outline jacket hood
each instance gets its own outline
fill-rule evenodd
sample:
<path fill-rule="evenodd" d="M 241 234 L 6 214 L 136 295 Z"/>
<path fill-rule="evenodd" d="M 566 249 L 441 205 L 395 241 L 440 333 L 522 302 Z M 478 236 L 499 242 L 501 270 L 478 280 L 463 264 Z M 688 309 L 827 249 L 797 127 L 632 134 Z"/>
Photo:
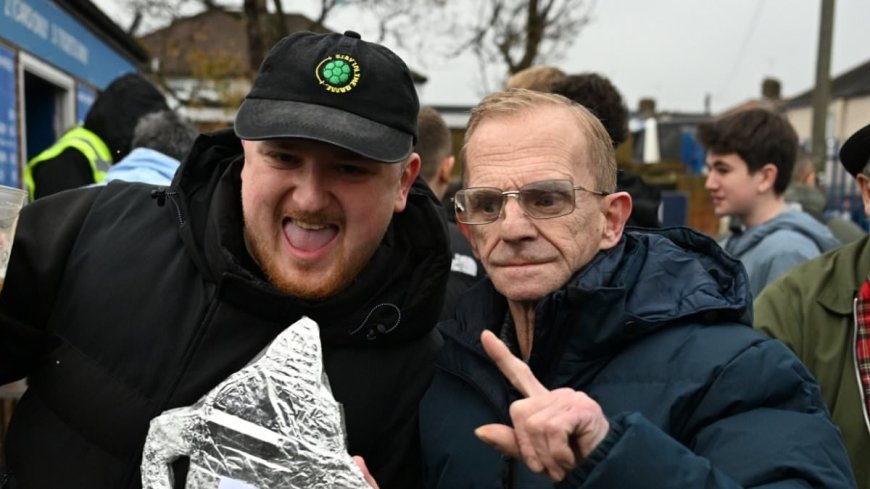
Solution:
<path fill-rule="evenodd" d="M 110 167 L 106 174 L 106 181 L 121 180 L 165 185 L 172 180 L 179 165 L 179 161 L 156 150 L 141 147 L 133 150 L 120 162 Z"/>
<path fill-rule="evenodd" d="M 620 243 L 612 249 L 600 252 L 566 284 L 540 301 L 536 309 L 533 349 L 529 362 L 537 372 L 559 355 L 553 352 L 569 351 L 578 358 L 606 357 L 614 348 L 673 324 L 688 322 L 707 324 L 729 322 L 751 325 L 752 313 L 747 274 L 739 261 L 726 254 L 711 238 L 686 228 L 669 228 L 658 230 L 634 230 L 626 233 Z M 445 324 L 445 333 L 461 338 L 460 342 L 479 346 L 480 326 L 499 331 L 507 313 L 507 303 L 487 279 L 473 288 L 461 301 L 455 324 Z"/>
<path fill-rule="evenodd" d="M 793 183 L 789 186 L 784 195 L 785 201 L 799 204 L 801 209 L 809 214 L 817 220 L 823 223 L 825 218 L 824 214 L 827 204 L 827 200 L 824 193 L 819 188 L 810 185 Z"/>
<path fill-rule="evenodd" d="M 142 116 L 152 112 L 168 110 L 165 98 L 153 85 L 140 74 L 132 73 L 118 78 L 108 85 L 104 91 L 100 92 L 86 116 L 83 125 L 98 135 L 106 144 L 111 152 L 114 163 L 118 162 L 130 152 L 133 133 L 137 123 Z"/>
<path fill-rule="evenodd" d="M 440 203 L 422 179 L 418 179 L 412 186 L 405 211 L 395 214 L 381 244 L 368 264 L 350 285 L 330 298 L 320 301 L 306 301 L 287 295 L 272 286 L 247 252 L 243 239 L 240 172 L 244 161 L 241 144 L 231 129 L 201 135 L 180 167 L 166 195 L 178 208 L 180 232 L 189 252 L 205 276 L 218 285 L 223 299 L 248 308 L 253 303 L 263 315 L 291 324 L 304 314 L 319 323 L 323 340 L 333 344 L 361 344 L 376 346 L 406 341 L 424 335 L 432 329 L 439 315 L 450 265 L 450 257 L 446 223 Z"/>
<path fill-rule="evenodd" d="M 604 253 L 578 274 L 569 287 L 577 290 L 590 291 L 613 289 L 624 293 L 624 321 L 635 324 L 640 329 L 648 329 L 664 323 L 705 317 L 751 324 L 751 299 L 746 272 L 739 261 L 724 253 L 715 241 L 707 236 L 686 228 L 671 228 L 654 231 L 629 231 L 618 246 Z"/>
<path fill-rule="evenodd" d="M 801 234 L 813 241 L 821 253 L 830 250 L 840 245 L 839 241 L 834 237 L 826 226 L 805 212 L 793 211 L 784 211 L 773 219 L 747 230 L 733 234 L 727 238 L 723 246 L 729 253 L 740 256 L 756 246 L 769 235 L 781 230 L 790 230 Z"/>

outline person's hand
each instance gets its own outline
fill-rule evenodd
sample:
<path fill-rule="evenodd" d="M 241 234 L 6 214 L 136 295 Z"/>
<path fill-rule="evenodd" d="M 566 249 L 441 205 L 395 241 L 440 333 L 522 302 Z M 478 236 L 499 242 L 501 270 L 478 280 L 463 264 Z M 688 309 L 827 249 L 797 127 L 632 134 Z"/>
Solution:
<path fill-rule="evenodd" d="M 354 461 L 362 471 L 365 481 L 374 489 L 379 489 L 378 485 L 368 470 L 365 462 L 362 456 L 352 456 Z"/>
<path fill-rule="evenodd" d="M 511 403 L 510 414 L 514 428 L 500 424 L 490 424 L 478 427 L 475 431 L 476 436 L 506 456 L 521 459 L 533 472 L 540 473 L 545 472 L 552 481 L 560 481 L 577 465 L 597 447 L 609 432 L 609 424 L 599 405 L 584 393 L 567 388 L 549 391 L 535 378 L 527 364 L 514 356 L 504 344 L 490 331 L 484 331 L 480 336 L 484 349 L 505 376 L 526 398 Z"/>

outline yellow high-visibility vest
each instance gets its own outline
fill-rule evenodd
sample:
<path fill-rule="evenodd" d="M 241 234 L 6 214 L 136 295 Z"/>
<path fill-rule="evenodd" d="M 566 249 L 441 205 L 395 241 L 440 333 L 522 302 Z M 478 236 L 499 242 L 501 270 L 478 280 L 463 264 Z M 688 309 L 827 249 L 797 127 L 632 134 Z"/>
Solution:
<path fill-rule="evenodd" d="M 94 178 L 94 182 L 101 182 L 105 179 L 105 175 L 112 162 L 111 152 L 101 138 L 91 131 L 81 126 L 77 126 L 66 133 L 54 144 L 29 161 L 24 170 L 24 180 L 31 200 L 35 200 L 35 182 L 33 178 L 33 169 L 41 162 L 54 158 L 68 148 L 73 147 L 82 153 L 88 159 Z"/>

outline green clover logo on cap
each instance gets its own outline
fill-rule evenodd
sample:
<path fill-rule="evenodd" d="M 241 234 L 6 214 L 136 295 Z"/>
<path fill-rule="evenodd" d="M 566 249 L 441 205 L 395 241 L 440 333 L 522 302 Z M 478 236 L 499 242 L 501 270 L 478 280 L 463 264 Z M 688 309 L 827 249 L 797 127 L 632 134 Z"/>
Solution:
<path fill-rule="evenodd" d="M 358 83 L 360 75 L 360 70 L 358 62 L 352 57 L 344 54 L 336 54 L 335 56 L 331 56 L 324 59 L 318 64 L 315 73 L 318 83 L 328 91 L 334 93 L 346 93 L 353 89 Z"/>

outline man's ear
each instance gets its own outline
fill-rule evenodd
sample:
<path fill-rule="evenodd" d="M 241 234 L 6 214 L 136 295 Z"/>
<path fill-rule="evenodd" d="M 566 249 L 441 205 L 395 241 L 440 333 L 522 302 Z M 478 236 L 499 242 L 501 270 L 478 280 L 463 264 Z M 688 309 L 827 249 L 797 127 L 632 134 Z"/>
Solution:
<path fill-rule="evenodd" d="M 630 195 L 626 192 L 616 192 L 602 198 L 602 210 L 605 220 L 605 225 L 599 246 L 599 250 L 609 249 L 616 245 L 620 240 L 623 234 L 625 224 L 630 214 L 632 207 L 632 201 Z"/>
<path fill-rule="evenodd" d="M 473 226 L 457 221 L 456 223 L 461 233 L 466 239 L 469 243 L 475 257 L 479 260 L 481 259 L 477 249 L 477 245 L 473 235 Z"/>
<path fill-rule="evenodd" d="M 856 178 L 857 179 L 858 187 L 861 193 L 862 199 L 863 204 L 866 215 L 870 216 L 870 186 L 870 178 L 862 173 L 859 173 Z"/>
<path fill-rule="evenodd" d="M 757 189 L 759 193 L 764 193 L 773 188 L 778 174 L 778 168 L 772 163 L 767 163 L 759 169 L 756 173 L 760 178 L 758 182 Z"/>
<path fill-rule="evenodd" d="M 453 168 L 455 164 L 455 157 L 452 155 L 444 158 L 440 164 L 437 173 L 436 177 L 439 182 L 445 186 L 449 184 L 451 174 Z"/>
<path fill-rule="evenodd" d="M 416 178 L 419 173 L 421 163 L 419 155 L 413 152 L 405 164 L 398 163 L 403 166 L 398 185 L 394 203 L 394 212 L 398 213 L 403 211 L 407 203 L 407 198 L 411 187 Z"/>

